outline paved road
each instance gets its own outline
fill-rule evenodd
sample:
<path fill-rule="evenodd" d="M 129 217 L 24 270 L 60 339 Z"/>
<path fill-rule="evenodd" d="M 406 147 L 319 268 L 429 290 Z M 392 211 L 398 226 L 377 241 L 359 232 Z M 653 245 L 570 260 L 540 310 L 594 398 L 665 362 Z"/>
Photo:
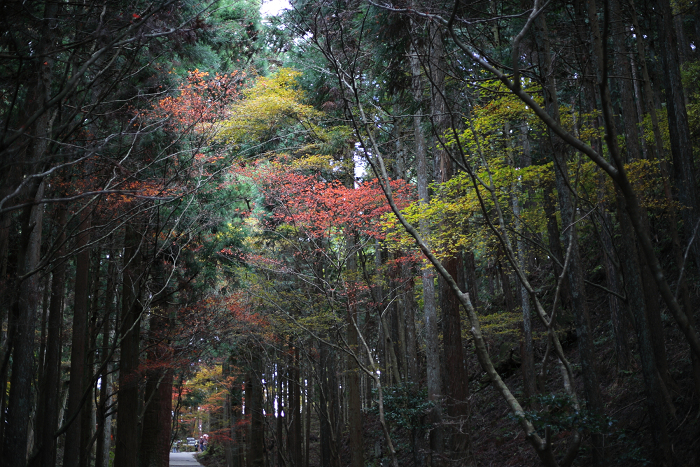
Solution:
<path fill-rule="evenodd" d="M 190 452 L 176 453 L 170 452 L 170 459 L 169 463 L 170 467 L 190 467 L 201 466 L 201 464 L 196 461 L 194 457 L 195 453 Z"/>

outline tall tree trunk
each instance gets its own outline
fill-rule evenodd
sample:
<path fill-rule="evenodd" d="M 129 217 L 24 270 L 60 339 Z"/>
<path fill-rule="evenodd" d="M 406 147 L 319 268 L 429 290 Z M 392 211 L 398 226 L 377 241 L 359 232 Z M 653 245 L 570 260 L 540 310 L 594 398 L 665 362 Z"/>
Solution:
<path fill-rule="evenodd" d="M 460 302 L 448 283 L 440 276 L 438 282 L 440 289 L 440 306 L 442 313 L 443 342 L 445 367 L 445 394 L 447 398 L 447 413 L 458 428 L 451 433 L 451 450 L 455 452 L 455 459 L 459 459 L 468 449 L 469 443 L 468 426 L 469 411 L 467 402 L 468 394 L 468 379 L 463 352 L 460 309 Z M 452 179 L 454 172 L 452 160 L 447 150 L 443 145 L 442 136 L 451 123 L 448 116 L 445 98 L 446 89 L 443 59 L 444 51 L 440 29 L 430 30 L 430 54 L 429 58 L 431 85 L 431 116 L 435 133 L 436 180 L 443 184 Z M 463 283 L 463 267 L 460 256 L 457 252 L 453 252 L 450 257 L 443 261 L 444 267 L 458 283 Z M 451 227 L 446 220 L 441 227 L 448 231 Z"/>
<path fill-rule="evenodd" d="M 285 373 L 282 367 L 282 356 L 279 357 L 277 367 L 277 401 L 278 405 L 277 410 L 276 431 L 277 443 L 277 454 L 276 458 L 277 462 L 276 466 L 281 467 L 285 465 L 284 430 L 286 415 L 286 408 L 284 394 L 283 376 Z M 323 348 L 321 352 L 323 355 Z"/>
<path fill-rule="evenodd" d="M 112 326 L 111 322 L 115 310 L 116 286 L 118 280 L 117 275 L 117 263 L 115 259 L 115 247 L 108 249 L 111 260 L 108 267 L 104 301 L 104 309 L 101 347 L 98 354 L 101 358 L 103 371 L 100 375 L 100 397 L 97 412 L 97 426 L 96 467 L 108 467 L 110 445 L 111 441 L 111 417 L 108 413 L 111 409 L 110 405 L 112 401 L 111 393 L 112 389 L 112 376 L 111 372 L 112 366 L 109 362 L 110 356 Z"/>
<path fill-rule="evenodd" d="M 659 24 L 659 33 L 663 49 L 662 53 L 669 132 L 674 174 L 679 201 L 686 208 L 681 211 L 682 215 L 686 241 L 690 242 L 692 238 L 697 236 L 695 230 L 699 221 L 697 187 L 691 137 L 686 109 L 684 92 L 681 77 L 678 43 L 673 23 L 673 16 L 669 0 L 655 0 L 655 6 L 662 15 L 662 20 Z M 696 237 L 690 248 L 697 267 L 700 268 L 700 241 Z"/>
<path fill-rule="evenodd" d="M 523 320 L 522 329 L 523 333 L 521 345 L 521 368 L 523 380 L 524 397 L 527 399 L 533 398 L 536 393 L 536 385 L 534 361 L 534 353 L 532 331 L 530 297 L 524 284 L 520 284 L 520 289 L 521 309 Z M 516 194 L 519 191 L 517 186 L 513 186 L 512 200 L 513 212 L 515 219 L 515 227 L 518 237 L 516 242 L 517 248 L 519 266 L 523 272 L 528 270 L 525 246 L 521 235 L 524 234 L 522 224 L 521 217 L 520 202 Z"/>
<path fill-rule="evenodd" d="M 22 224 L 22 244 L 19 257 L 21 261 L 18 269 L 19 277 L 23 277 L 19 286 L 19 298 L 16 306 L 17 312 L 11 331 L 14 335 L 14 343 L 12 351 L 12 364 L 10 382 L 10 391 L 5 421 L 4 444 L 0 458 L 4 459 L 2 464 L 11 467 L 22 467 L 26 465 L 29 436 L 29 422 L 32 410 L 30 395 L 34 373 L 33 361 L 35 344 L 34 331 L 40 296 L 38 275 L 35 271 L 40 259 L 43 218 L 43 205 L 37 204 L 24 209 Z M 32 199 L 37 201 L 43 198 L 44 184 L 43 181 L 33 188 Z"/>
<path fill-rule="evenodd" d="M 304 412 L 306 416 L 305 425 L 305 444 L 304 463 L 304 467 L 310 467 L 310 449 L 311 439 L 310 438 L 311 424 L 312 400 L 313 394 L 312 395 L 313 381 L 310 376 L 305 378 L 306 383 Z"/>
<path fill-rule="evenodd" d="M 34 330 L 40 294 L 38 276 L 34 271 L 40 262 L 44 206 L 40 203 L 23 208 L 21 219 L 21 231 L 20 248 L 17 258 L 18 298 L 13 307 L 15 315 L 14 324 L 10 331 L 13 335 L 12 362 L 9 398 L 4 413 L 3 435 L 0 453 L 1 464 L 5 466 L 24 466 L 27 460 L 27 450 L 29 442 L 29 421 L 31 417 L 31 390 L 34 373 L 33 361 L 35 345 Z M 34 72 L 33 81 L 26 92 L 28 96 L 22 118 L 27 119 L 40 109 L 51 95 L 53 55 L 55 36 L 55 23 L 59 5 L 53 2 L 47 2 L 44 7 L 43 18 L 38 21 L 38 39 L 34 49 L 36 53 L 30 65 Z M 25 153 L 21 155 L 25 170 L 21 177 L 43 172 L 48 145 L 52 132 L 50 114 L 46 112 L 27 129 L 28 142 Z M 34 177 L 20 192 L 17 202 L 38 201 L 42 199 L 45 187 L 43 179 Z"/>
<path fill-rule="evenodd" d="M 89 206 L 83 206 L 79 228 L 76 240 L 76 248 L 79 252 L 76 256 L 76 270 L 73 315 L 73 331 L 71 345 L 71 362 L 67 417 L 73 419 L 66 433 L 66 439 L 71 440 L 66 446 L 63 461 L 65 467 L 79 467 L 81 455 L 87 455 L 82 444 L 81 431 L 82 426 L 81 417 L 83 402 L 83 394 L 85 390 L 87 341 L 88 327 L 90 250 L 88 246 L 90 239 L 91 215 Z"/>
<path fill-rule="evenodd" d="M 655 4 L 662 14 L 659 33 L 662 41 L 664 53 L 662 53 L 669 129 L 674 175 L 679 202 L 686 208 L 681 211 L 686 242 L 690 242 L 689 247 L 695 262 L 696 268 L 700 269 L 700 219 L 693 149 L 686 108 L 686 99 L 682 83 L 680 66 L 682 58 L 679 54 L 679 46 L 673 22 L 674 18 L 669 0 L 657 0 Z M 700 355 L 691 350 L 696 395 L 700 395 Z M 697 330 L 697 324 L 687 292 L 683 290 L 682 297 L 686 316 L 690 326 Z M 676 253 L 677 262 L 680 255 Z M 685 283 L 681 284 L 685 289 Z"/>
<path fill-rule="evenodd" d="M 263 467 L 264 463 L 264 427 L 263 404 L 263 391 L 261 369 L 262 371 L 262 363 L 259 352 L 252 352 L 251 357 L 250 368 L 246 377 L 245 388 L 246 412 L 250 414 L 250 429 L 247 441 L 248 446 L 247 467 Z M 294 467 L 298 467 L 299 463 L 293 463 Z M 297 411 L 293 416 L 300 416 Z"/>
<path fill-rule="evenodd" d="M 328 383 L 329 370 L 330 350 L 327 344 L 320 342 L 319 345 L 320 349 L 319 368 L 320 381 L 319 384 L 319 408 L 318 412 L 319 418 L 319 429 L 321 466 L 325 467 L 331 465 L 331 431 L 329 381 Z M 280 443 L 283 442 L 280 437 Z"/>
<path fill-rule="evenodd" d="M 222 366 L 222 375 L 227 386 L 227 391 L 224 406 L 225 427 L 223 431 L 224 437 L 223 443 L 226 462 L 226 467 L 242 467 L 239 462 L 239 456 L 238 452 L 241 448 L 242 441 L 239 436 L 238 419 L 241 407 L 241 397 L 239 386 L 235 380 L 231 383 L 228 382 L 235 376 L 230 372 L 236 363 L 235 358 L 232 353 L 225 361 Z M 280 416 L 281 405 L 278 401 L 277 413 L 278 421 Z M 276 375 L 277 382 L 281 380 L 278 365 Z M 281 465 L 278 461 L 272 467 L 280 467 Z M 280 391 L 277 391 L 277 395 L 279 399 Z M 277 446 L 282 442 L 278 439 Z"/>
<path fill-rule="evenodd" d="M 149 364 L 149 369 L 146 375 L 145 399 L 146 403 L 144 412 L 139 454 L 139 467 L 168 467 L 169 463 L 170 433 L 171 423 L 173 374 L 169 364 L 170 348 L 166 334 L 169 327 L 169 317 L 162 314 L 153 313 L 150 319 L 149 340 L 150 347 L 147 357 Z"/>
<path fill-rule="evenodd" d="M 525 285 L 521 283 L 520 288 L 521 311 L 523 318 L 521 349 L 521 368 L 523 379 L 524 394 L 526 399 L 532 398 L 536 393 L 536 382 L 534 362 L 534 349 L 532 333 L 531 312 L 531 306 L 530 297 Z M 518 196 L 525 196 L 526 190 L 522 183 L 514 182 L 512 188 L 512 205 L 517 237 L 516 244 L 519 266 L 525 275 L 528 270 L 528 256 L 523 237 L 525 233 L 521 216 L 521 202 Z M 523 168 L 529 167 L 532 162 L 527 126 L 522 124 L 520 137 L 522 153 L 518 167 Z M 511 147 L 510 156 L 513 166 L 516 167 L 514 155 Z M 506 134 L 510 135 L 510 125 L 506 123 Z"/>
<path fill-rule="evenodd" d="M 47 327 L 47 341 L 45 359 L 45 370 L 39 397 L 39 405 L 37 409 L 37 428 L 38 452 L 34 459 L 32 467 L 49 466 L 56 465 L 56 441 L 54 434 L 58 426 L 58 404 L 60 381 L 60 364 L 61 348 L 62 312 L 65 290 L 66 270 L 67 266 L 65 261 L 61 261 L 54 269 L 51 284 L 51 294 Z M 65 255 L 65 245 L 66 209 L 65 205 L 58 205 L 55 220 L 58 234 L 56 241 L 59 248 L 56 252 L 56 256 L 60 258 Z"/>
<path fill-rule="evenodd" d="M 438 335 L 438 322 L 433 271 L 430 267 L 424 266 L 421 273 L 421 278 L 423 293 L 423 312 L 425 323 L 426 357 L 426 382 L 429 400 L 435 404 L 430 412 L 430 422 L 435 426 L 430 435 L 431 450 L 437 451 L 442 444 L 442 437 L 440 428 L 441 418 L 440 409 L 438 403 L 441 391 L 440 361 Z M 414 141 L 417 169 L 417 185 L 419 202 L 424 206 L 430 202 L 428 187 L 429 183 L 426 142 L 422 126 L 422 104 L 415 112 L 413 119 Z M 414 100 L 421 104 L 423 99 L 422 91 L 421 65 L 417 50 L 413 50 L 410 57 L 412 77 L 412 87 Z M 429 228 L 426 221 L 420 220 L 420 234 L 425 238 L 429 238 Z"/>
<path fill-rule="evenodd" d="M 637 259 L 636 248 L 631 237 L 624 235 L 624 260 L 627 296 L 636 302 L 632 305 L 642 361 L 642 367 L 647 389 L 650 415 L 655 420 L 653 432 L 656 444 L 656 459 L 660 466 L 670 454 L 663 407 L 655 356 L 646 307 L 647 303 L 638 293 L 641 287 L 641 269 Z M 589 0 L 586 4 L 588 21 L 591 33 L 591 42 L 593 53 L 592 59 L 596 73 L 602 105 L 602 110 L 606 133 L 606 143 L 611 156 L 617 167 L 622 167 L 622 161 L 617 144 L 616 128 L 612 120 L 613 115 L 608 84 L 608 71 L 605 67 L 606 61 L 604 45 L 607 40 L 609 13 L 606 6 L 604 28 L 602 32 L 606 37 L 602 39 L 598 19 L 598 11 L 594 0 Z M 642 213 L 633 211 L 636 206 L 626 206 L 627 200 L 618 195 L 618 215 L 623 233 L 628 231 L 633 216 L 637 216 L 635 230 L 640 238 L 642 230 Z M 584 8 L 579 3 L 579 9 Z M 581 18 L 586 16 L 580 13 Z"/>
<path fill-rule="evenodd" d="M 356 247 L 354 236 L 348 234 L 346 238 L 347 246 L 347 272 L 350 279 L 349 283 L 347 313 L 347 339 L 349 350 L 354 354 L 346 356 L 347 366 L 348 412 L 349 445 L 351 460 L 350 467 L 364 467 L 363 429 L 362 424 L 362 409 L 361 404 L 359 367 L 356 358 L 360 359 L 360 349 L 358 345 L 359 341 L 357 331 L 359 329 L 356 297 L 354 279 L 357 274 Z M 390 342 L 386 342 L 386 349 L 394 351 Z"/>
<path fill-rule="evenodd" d="M 118 408 L 117 415 L 117 432 L 114 464 L 121 467 L 137 467 L 139 447 L 139 389 L 138 385 L 140 378 L 138 371 L 139 363 L 141 315 L 143 310 L 142 305 L 141 289 L 143 281 L 142 253 L 140 249 L 140 243 L 141 237 L 135 225 L 127 225 L 124 243 L 125 247 L 122 292 L 122 303 L 121 324 L 118 332 L 122 337 L 120 348 L 119 373 L 119 389 L 117 395 Z"/>

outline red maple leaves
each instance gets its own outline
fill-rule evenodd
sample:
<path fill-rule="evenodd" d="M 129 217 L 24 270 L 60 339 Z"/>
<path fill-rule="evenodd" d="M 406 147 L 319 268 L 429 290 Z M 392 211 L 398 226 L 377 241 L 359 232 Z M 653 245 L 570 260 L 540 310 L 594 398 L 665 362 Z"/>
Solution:
<path fill-rule="evenodd" d="M 341 234 L 355 234 L 380 239 L 384 238 L 381 219 L 391 211 L 382 189 L 377 180 L 356 183 L 353 187 L 346 186 L 339 180 L 324 181 L 317 175 L 306 175 L 293 172 L 285 172 L 282 167 L 264 170 L 264 177 L 260 177 L 261 187 L 267 204 L 273 207 L 273 217 L 275 222 L 288 224 L 316 238 Z M 413 187 L 403 180 L 391 180 L 390 185 L 399 209 L 406 207 L 414 197 Z"/>

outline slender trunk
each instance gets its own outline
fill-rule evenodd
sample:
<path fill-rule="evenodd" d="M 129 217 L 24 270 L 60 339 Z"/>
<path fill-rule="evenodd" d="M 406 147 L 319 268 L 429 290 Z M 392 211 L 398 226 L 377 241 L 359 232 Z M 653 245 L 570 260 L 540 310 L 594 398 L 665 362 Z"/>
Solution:
<path fill-rule="evenodd" d="M 111 370 L 112 365 L 107 362 L 109 355 L 112 329 L 111 322 L 115 308 L 115 288 L 117 281 L 117 263 L 114 259 L 114 248 L 108 250 L 111 260 L 108 267 L 106 286 L 105 288 L 102 339 L 99 355 L 102 359 L 103 372 L 100 376 L 100 397 L 97 412 L 97 426 L 96 467 L 108 467 L 111 433 L 111 416 L 106 412 L 111 411 L 110 405 L 112 401 L 111 393 L 112 389 L 111 384 L 112 379 Z"/>
<path fill-rule="evenodd" d="M 414 282 L 410 266 L 403 264 L 402 267 L 403 291 L 404 299 L 403 298 L 406 332 L 406 377 L 407 381 L 417 381 L 419 377 L 418 370 L 417 341 L 416 335 L 415 316 L 417 305 L 414 295 Z"/>
<path fill-rule="evenodd" d="M 363 435 L 359 369 L 356 359 L 351 356 L 347 356 L 348 412 L 349 445 L 351 458 L 351 467 L 364 467 Z M 347 330 L 347 339 L 349 350 L 359 359 L 360 350 L 358 346 L 359 342 L 357 331 L 357 325 L 358 315 L 354 282 L 350 282 L 348 293 L 347 318 L 348 323 Z M 356 249 L 354 236 L 348 234 L 346 238 L 347 246 L 347 273 L 352 280 L 357 273 Z M 391 343 L 387 341 L 386 346 L 387 350 L 393 350 Z"/>
<path fill-rule="evenodd" d="M 288 427 L 287 452 L 291 467 L 301 467 L 301 421 L 300 398 L 299 373 L 299 353 L 298 349 L 290 339 L 288 350 L 289 354 L 289 364 L 287 370 L 287 408 L 286 412 L 288 419 Z"/>
<path fill-rule="evenodd" d="M 283 377 L 284 371 L 281 364 L 282 360 L 280 356 L 277 366 L 277 401 L 278 405 L 277 410 L 276 431 L 277 443 L 276 447 L 277 455 L 277 467 L 281 467 L 285 465 L 284 456 L 284 434 L 283 429 L 285 424 L 286 414 L 286 408 L 284 398 L 284 392 Z M 323 348 L 320 353 L 323 355 Z"/>
<path fill-rule="evenodd" d="M 305 425 L 305 444 L 304 463 L 304 467 L 310 467 L 310 447 L 311 441 L 310 436 L 312 404 L 311 400 L 313 395 L 312 392 L 313 384 L 310 377 L 306 379 L 307 383 L 306 384 L 305 399 L 304 412 L 306 416 Z"/>
<path fill-rule="evenodd" d="M 686 242 L 693 242 L 688 246 L 695 262 L 696 268 L 700 268 L 700 243 L 698 232 L 700 219 L 693 149 L 686 108 L 686 98 L 682 84 L 680 66 L 682 62 L 685 45 L 681 39 L 679 55 L 679 38 L 674 27 L 674 18 L 669 0 L 657 0 L 656 5 L 662 15 L 662 21 L 659 26 L 664 53 L 662 54 L 669 130 L 675 183 L 679 202 L 686 208 L 681 211 Z M 685 313 L 690 326 L 697 330 L 697 322 L 686 290 L 682 290 L 682 296 Z M 691 351 L 696 394 L 700 394 L 700 355 Z M 686 287 L 684 278 L 681 287 Z M 680 255 L 676 253 L 677 262 Z"/>
<path fill-rule="evenodd" d="M 522 330 L 523 334 L 521 344 L 521 368 L 523 380 L 524 395 L 525 399 L 531 399 L 536 393 L 536 386 L 534 360 L 534 353 L 532 331 L 530 297 L 525 285 L 521 283 L 520 288 L 521 308 L 523 320 Z M 518 238 L 516 242 L 517 247 L 519 267 L 524 271 L 527 271 L 527 263 L 525 247 L 522 237 L 523 231 L 521 218 L 520 203 L 516 194 L 519 191 L 515 185 L 513 188 L 512 200 L 513 212 L 515 220 L 515 227 Z"/>
<path fill-rule="evenodd" d="M 319 372 L 321 380 L 319 386 L 319 421 L 321 460 L 322 467 L 332 466 L 331 444 L 332 440 L 331 432 L 332 426 L 331 419 L 330 396 L 329 373 L 330 366 L 331 352 L 327 344 L 321 341 L 320 347 Z M 281 427 L 280 430 L 280 443 L 282 442 L 281 437 Z"/>
<path fill-rule="evenodd" d="M 531 310 L 530 297 L 524 284 L 520 282 L 520 291 L 521 308 L 523 319 L 521 349 L 521 369 L 523 378 L 525 399 L 531 399 L 536 393 L 536 382 L 534 362 L 534 350 L 532 333 Z M 525 274 L 528 269 L 528 255 L 523 237 L 525 233 L 522 223 L 521 212 L 521 202 L 518 196 L 525 197 L 527 192 L 533 190 L 527 189 L 521 182 L 514 182 L 512 188 L 512 205 L 517 237 L 516 245 L 519 267 Z M 532 161 L 529 142 L 527 125 L 522 125 L 520 138 L 522 150 L 519 167 L 524 168 L 529 167 Z M 515 161 L 511 149 L 511 160 L 515 167 Z M 511 134 L 507 123 L 507 135 Z"/>
<path fill-rule="evenodd" d="M 670 177 L 663 145 L 663 140 L 654 103 L 652 98 L 654 94 L 651 87 L 651 82 L 646 62 L 644 41 L 637 40 L 637 53 L 641 64 L 644 93 L 644 102 L 651 119 L 655 143 L 655 154 L 658 160 L 665 197 L 668 203 L 669 233 L 671 235 L 675 262 L 678 269 L 680 270 L 685 266 L 677 226 L 676 210 L 670 183 Z M 693 309 L 685 276 L 678 279 L 681 293 L 681 299 L 689 322 L 695 324 L 692 314 Z M 692 361 L 696 395 L 700 395 L 700 356 L 695 352 L 691 350 L 691 357 Z M 641 31 L 638 22 L 634 2 L 629 0 L 629 6 L 633 28 L 641 35 Z"/>
<path fill-rule="evenodd" d="M 468 379 L 463 352 L 460 309 L 460 301 L 444 278 L 438 277 L 440 304 L 442 315 L 442 321 L 445 370 L 445 393 L 447 404 L 447 413 L 459 429 L 452 430 L 450 444 L 456 460 L 469 450 L 469 435 L 468 424 L 469 410 L 467 401 L 468 395 Z M 440 30 L 431 28 L 429 32 L 430 36 L 429 63 L 429 72 L 431 83 L 431 118 L 435 135 L 436 180 L 442 183 L 448 182 L 454 175 L 453 163 L 449 154 L 442 141 L 442 135 L 451 123 L 447 113 L 445 98 L 446 93 L 444 64 L 443 63 L 444 49 Z M 463 269 L 459 255 L 455 252 L 442 263 L 453 278 L 461 283 Z M 443 220 L 440 228 L 448 230 L 452 227 Z"/>
<path fill-rule="evenodd" d="M 624 236 L 624 265 L 626 265 L 626 286 L 627 297 L 637 302 L 632 305 L 642 360 L 642 368 L 647 387 L 650 416 L 655 420 L 653 432 L 657 448 L 657 460 L 661 466 L 664 459 L 670 459 L 670 454 L 665 423 L 665 416 L 659 383 L 658 373 L 646 307 L 647 303 L 638 293 L 641 286 L 641 268 L 637 261 L 637 251 L 630 236 Z M 617 144 L 616 130 L 612 120 L 611 100 L 608 84 L 608 71 L 605 67 L 606 61 L 604 45 L 607 39 L 609 12 L 605 11 L 605 21 L 602 33 L 606 36 L 604 41 L 601 37 L 601 30 L 598 23 L 598 14 L 595 1 L 589 0 L 586 4 L 588 11 L 587 16 L 590 28 L 593 53 L 593 61 L 599 87 L 606 133 L 606 143 L 616 166 L 622 167 L 622 161 Z M 618 215 L 623 233 L 629 231 L 630 221 L 637 221 L 634 230 L 639 234 L 643 228 L 642 215 L 638 206 L 624 206 L 628 201 L 618 195 Z"/>

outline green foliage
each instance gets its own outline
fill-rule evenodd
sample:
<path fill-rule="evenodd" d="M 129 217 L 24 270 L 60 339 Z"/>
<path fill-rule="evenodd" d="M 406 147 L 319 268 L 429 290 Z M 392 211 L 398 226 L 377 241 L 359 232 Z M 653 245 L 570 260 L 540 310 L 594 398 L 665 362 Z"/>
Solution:
<path fill-rule="evenodd" d="M 682 76 L 684 88 L 689 95 L 687 96 L 687 105 L 686 109 L 688 118 L 688 123 L 691 134 L 696 135 L 700 133 L 700 60 L 685 62 L 682 71 Z"/>
<path fill-rule="evenodd" d="M 610 434 L 614 421 L 611 417 L 597 417 L 584 410 L 576 409 L 570 396 L 562 393 L 539 394 L 533 398 L 533 403 L 538 409 L 525 412 L 525 416 L 540 433 L 545 433 L 545 429 L 549 429 L 552 435 L 563 431 L 582 430 L 589 433 L 602 434 Z M 510 415 L 511 419 L 515 417 Z"/>
<path fill-rule="evenodd" d="M 666 107 L 656 110 L 656 113 L 661 134 L 664 151 L 668 154 L 670 153 L 670 140 L 668 122 Z M 653 129 L 651 114 L 645 114 L 644 117 L 642 126 L 643 136 L 646 142 L 646 144 L 652 146 L 656 144 Z"/>
<path fill-rule="evenodd" d="M 488 314 L 480 315 L 481 329 L 486 337 L 495 337 L 514 338 L 520 336 L 520 331 L 519 326 L 522 320 L 522 316 L 518 313 L 497 312 Z"/>
<path fill-rule="evenodd" d="M 410 382 L 383 388 L 384 414 L 386 420 L 394 424 L 398 427 L 406 429 L 426 429 L 429 425 L 426 416 L 432 408 L 434 404 L 427 397 L 427 388 L 421 388 L 415 383 Z M 370 410 L 371 413 L 378 413 L 378 408 L 375 404 Z M 375 395 L 377 390 L 372 390 Z"/>

